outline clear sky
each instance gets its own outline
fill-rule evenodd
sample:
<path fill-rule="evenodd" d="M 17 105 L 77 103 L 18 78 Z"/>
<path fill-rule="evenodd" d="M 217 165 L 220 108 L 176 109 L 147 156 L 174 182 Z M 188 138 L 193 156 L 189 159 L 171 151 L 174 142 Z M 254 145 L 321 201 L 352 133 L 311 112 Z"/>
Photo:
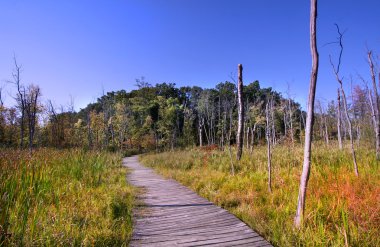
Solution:
<path fill-rule="evenodd" d="M 307 97 L 311 65 L 309 42 L 309 15 L 310 1 L 306 0 L 134 0 L 64 0 L 56 1 L 0 0 L 0 83 L 6 87 L 7 104 L 13 104 L 11 95 L 16 90 L 4 81 L 11 79 L 14 53 L 23 68 L 22 79 L 25 84 L 34 83 L 41 86 L 44 100 L 51 99 L 58 105 L 66 105 L 72 95 L 77 109 L 82 108 L 100 96 L 101 92 L 124 89 L 128 91 L 135 88 L 135 79 L 143 76 L 152 84 L 166 82 L 175 83 L 179 86 L 190 85 L 213 87 L 219 82 L 230 80 L 230 76 L 236 74 L 237 64 L 242 62 L 244 69 L 244 84 L 258 79 L 263 87 L 271 86 L 281 92 L 285 92 L 289 83 L 292 96 L 304 105 Z M 337 84 L 334 79 L 328 57 L 330 53 L 336 55 L 338 46 L 325 44 L 336 40 L 337 35 L 334 23 L 338 23 L 342 30 L 346 30 L 344 37 L 344 50 L 341 73 L 348 79 L 351 73 L 355 78 L 358 73 L 369 79 L 369 72 L 366 60 L 366 46 L 380 53 L 380 0 L 320 0 L 318 18 L 318 44 L 320 56 L 320 71 L 316 95 L 324 101 L 335 99 Z"/>

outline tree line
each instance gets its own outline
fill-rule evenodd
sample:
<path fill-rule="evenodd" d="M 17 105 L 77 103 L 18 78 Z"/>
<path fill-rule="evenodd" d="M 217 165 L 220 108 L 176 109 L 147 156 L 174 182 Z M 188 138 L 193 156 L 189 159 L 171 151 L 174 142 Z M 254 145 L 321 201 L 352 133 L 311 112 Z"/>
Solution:
<path fill-rule="evenodd" d="M 166 150 L 178 147 L 216 145 L 222 149 L 238 142 L 241 135 L 241 144 L 251 152 L 256 144 L 263 144 L 268 140 L 273 147 L 280 142 L 292 145 L 304 141 L 306 114 L 301 107 L 291 96 L 290 90 L 283 95 L 271 88 L 262 88 L 258 80 L 241 86 L 242 96 L 240 100 L 243 104 L 238 104 L 238 83 L 233 80 L 222 82 L 209 89 L 196 86 L 177 87 L 174 83 L 159 83 L 153 86 L 142 78 L 136 80 L 137 89 L 129 92 L 123 90 L 105 93 L 94 103 L 89 104 L 78 112 L 75 112 L 73 101 L 70 105 L 57 107 L 51 100 L 41 102 L 41 88 L 37 85 L 25 85 L 21 79 L 21 69 L 16 60 L 10 83 L 16 90 L 14 106 L 6 106 L 0 100 L 0 146 L 27 148 L 49 146 L 62 148 L 67 147 L 84 147 L 92 149 L 107 149 Z M 350 140 L 349 119 L 351 120 L 352 138 L 358 143 L 365 141 L 376 143 L 378 135 L 378 110 L 376 102 L 378 102 L 376 79 L 371 75 L 376 87 L 371 90 L 363 77 L 358 78 L 361 84 L 353 85 L 352 94 L 347 96 L 347 111 L 349 118 L 344 117 L 343 103 L 340 88 L 336 99 L 326 103 L 317 99 L 315 107 L 315 118 L 313 134 L 314 140 L 323 140 L 328 146 L 332 140 Z M 239 136 L 238 133 L 239 105 L 244 106 L 240 109 L 243 117 Z M 372 52 L 368 56 L 372 60 Z"/>

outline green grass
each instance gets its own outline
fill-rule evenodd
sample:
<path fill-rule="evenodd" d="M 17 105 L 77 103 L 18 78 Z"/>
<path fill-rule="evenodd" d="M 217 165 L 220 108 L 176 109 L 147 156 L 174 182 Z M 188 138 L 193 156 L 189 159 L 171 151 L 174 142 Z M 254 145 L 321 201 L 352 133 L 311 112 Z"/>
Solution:
<path fill-rule="evenodd" d="M 240 163 L 235 162 L 237 172 L 235 176 L 230 176 L 230 159 L 228 153 L 213 149 L 199 149 L 143 155 L 140 159 L 144 164 L 154 168 L 163 175 L 177 180 L 189 187 L 204 197 L 228 210 L 240 218 L 276 246 L 345 246 L 346 242 L 350 246 L 380 246 L 380 181 L 379 164 L 375 159 L 374 151 L 369 148 L 362 148 L 357 151 L 360 178 L 356 177 L 353 172 L 351 156 L 348 150 L 341 151 L 335 148 L 322 145 L 315 145 L 313 151 L 311 175 L 308 188 L 304 227 L 300 230 L 295 230 L 293 226 L 293 219 L 295 214 L 303 154 L 303 147 L 300 145 L 293 148 L 278 145 L 274 148 L 272 164 L 273 168 L 273 181 L 272 186 L 273 192 L 269 193 L 267 188 L 266 153 L 265 147 L 256 147 L 251 157 L 246 151 Z"/>
<path fill-rule="evenodd" d="M 126 169 L 121 167 L 121 155 L 94 151 L 41 149 L 34 152 L 31 158 L 28 153 L 3 148 L 0 152 L 0 246 L 106 246 L 126 246 L 132 232 L 132 226 L 131 211 L 133 206 L 134 190 L 125 182 Z"/>

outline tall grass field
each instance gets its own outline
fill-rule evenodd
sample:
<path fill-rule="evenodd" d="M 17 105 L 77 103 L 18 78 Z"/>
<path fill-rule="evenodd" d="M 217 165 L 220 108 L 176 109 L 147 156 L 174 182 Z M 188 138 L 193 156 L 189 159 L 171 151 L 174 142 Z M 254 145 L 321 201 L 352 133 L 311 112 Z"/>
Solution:
<path fill-rule="evenodd" d="M 375 159 L 374 151 L 369 148 L 361 148 L 357 150 L 357 157 L 360 176 L 356 177 L 353 170 L 352 157 L 348 149 L 340 150 L 332 146 L 327 146 L 323 144 L 316 144 L 313 148 L 311 171 L 306 202 L 305 221 L 301 230 L 296 230 L 293 226 L 293 219 L 295 215 L 303 156 L 303 146 L 288 147 L 279 145 L 275 146 L 272 155 L 272 193 L 268 192 L 267 181 L 267 158 L 266 147 L 255 147 L 251 155 L 247 149 L 238 163 L 233 155 L 236 173 L 234 177 L 230 174 L 231 160 L 228 152 L 213 148 L 196 149 L 144 155 L 140 158 L 143 164 L 152 167 L 165 176 L 174 179 L 191 188 L 202 196 L 233 213 L 266 238 L 276 246 L 380 246 L 380 175 L 379 164 Z"/>
<path fill-rule="evenodd" d="M 126 246 L 131 235 L 132 229 L 131 211 L 133 204 L 133 190 L 125 181 L 126 170 L 121 167 L 121 155 L 102 152 L 74 150 L 39 149 L 30 156 L 28 152 L 5 149 L 0 149 L 0 246 Z"/>

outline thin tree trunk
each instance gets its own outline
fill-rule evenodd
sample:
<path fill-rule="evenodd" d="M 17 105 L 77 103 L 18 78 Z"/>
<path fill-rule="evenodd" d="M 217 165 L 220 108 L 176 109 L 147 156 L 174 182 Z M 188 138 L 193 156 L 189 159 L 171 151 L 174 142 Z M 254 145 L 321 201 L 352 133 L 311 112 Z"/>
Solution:
<path fill-rule="evenodd" d="M 377 132 L 378 130 L 376 126 L 377 126 L 376 116 L 374 102 L 373 102 L 371 90 L 368 89 L 368 86 L 367 88 L 368 96 L 370 103 L 369 101 L 371 110 L 371 115 L 373 126 L 374 132 L 375 130 L 375 134 L 377 137 Z M 376 137 L 376 141 L 377 142 L 377 139 Z M 376 143 L 376 145 L 378 144 Z"/>
<path fill-rule="evenodd" d="M 200 147 L 204 146 L 203 145 L 202 130 L 202 126 L 201 119 L 198 120 L 198 125 L 199 139 Z"/>
<path fill-rule="evenodd" d="M 272 136 L 271 136 L 273 141 L 273 145 L 274 147 L 277 143 L 276 134 L 275 123 L 274 118 L 275 120 L 274 113 L 274 102 L 273 95 L 272 95 L 271 99 L 270 103 L 271 101 L 271 106 L 270 106 L 272 121 L 271 120 L 272 126 Z"/>
<path fill-rule="evenodd" d="M 294 221 L 295 227 L 300 229 L 302 221 L 305 207 L 306 194 L 307 186 L 309 178 L 310 171 L 311 155 L 311 151 L 312 133 L 314 114 L 314 105 L 315 95 L 318 73 L 319 61 L 319 57 L 317 48 L 316 31 L 317 5 L 317 0 L 311 0 L 310 17 L 310 45 L 312 57 L 312 68 L 309 91 L 308 106 L 305 135 L 304 154 L 303 168 L 300 180 L 300 184 L 297 207 L 296 215 Z"/>
<path fill-rule="evenodd" d="M 338 136 L 338 140 L 339 148 L 341 151 L 343 147 L 342 143 L 341 128 L 341 117 L 340 100 L 340 91 L 338 88 L 337 93 L 337 124 Z"/>
<path fill-rule="evenodd" d="M 291 101 L 289 98 L 288 102 L 289 100 L 289 114 L 290 128 L 290 132 L 292 144 L 294 147 L 294 138 L 293 123 L 293 114 Z"/>
<path fill-rule="evenodd" d="M 267 159 L 268 177 L 268 191 L 271 192 L 272 192 L 271 183 L 271 139 L 270 134 L 271 136 L 270 125 L 270 104 L 271 106 L 270 102 L 267 102 L 266 107 L 266 131 L 267 149 Z M 272 120 L 273 122 L 273 119 Z"/>
<path fill-rule="evenodd" d="M 361 132 L 360 124 L 358 122 L 358 125 L 356 127 L 357 141 L 357 145 L 360 146 Z"/>
<path fill-rule="evenodd" d="M 376 84 L 376 80 L 372 58 L 372 52 L 368 50 L 368 59 L 370 67 L 371 75 L 372 82 L 375 100 L 374 104 L 372 103 L 375 115 L 375 127 L 374 125 L 376 140 L 376 159 L 380 161 L 380 101 L 378 93 Z"/>
<path fill-rule="evenodd" d="M 341 92 L 342 92 L 343 104 L 346 118 L 348 125 L 348 129 L 349 133 L 351 150 L 353 161 L 354 167 L 354 171 L 356 176 L 359 176 L 358 168 L 356 160 L 356 156 L 354 146 L 352 130 L 352 125 L 350 117 L 349 118 L 347 103 L 345 94 L 342 83 L 341 79 L 337 76 L 338 81 L 340 82 Z"/>
<path fill-rule="evenodd" d="M 251 129 L 252 128 L 248 127 L 246 133 L 246 148 L 248 151 L 249 147 L 249 136 Z"/>
<path fill-rule="evenodd" d="M 230 112 L 230 125 L 228 137 L 229 152 L 231 168 L 231 173 L 234 177 L 235 174 L 235 171 L 232 155 L 231 141 L 232 129 L 232 109 Z"/>
<path fill-rule="evenodd" d="M 254 154 L 253 153 L 254 139 L 254 134 L 256 130 L 256 124 L 255 122 L 253 129 L 251 131 L 251 140 L 250 155 Z"/>
<path fill-rule="evenodd" d="M 286 119 L 287 112 L 286 114 L 287 110 L 287 108 L 285 105 L 284 110 L 283 118 L 284 126 L 284 134 L 286 139 L 288 135 L 287 131 L 288 133 L 287 125 L 288 127 L 287 121 L 287 117 Z"/>
<path fill-rule="evenodd" d="M 243 80 L 242 73 L 243 69 L 242 64 L 238 64 L 238 83 L 237 87 L 238 99 L 238 120 L 237 141 L 237 152 L 236 156 L 237 160 L 240 160 L 242 155 L 243 143 L 243 131 L 244 125 L 243 127 L 244 119 L 244 113 L 243 92 Z"/>

